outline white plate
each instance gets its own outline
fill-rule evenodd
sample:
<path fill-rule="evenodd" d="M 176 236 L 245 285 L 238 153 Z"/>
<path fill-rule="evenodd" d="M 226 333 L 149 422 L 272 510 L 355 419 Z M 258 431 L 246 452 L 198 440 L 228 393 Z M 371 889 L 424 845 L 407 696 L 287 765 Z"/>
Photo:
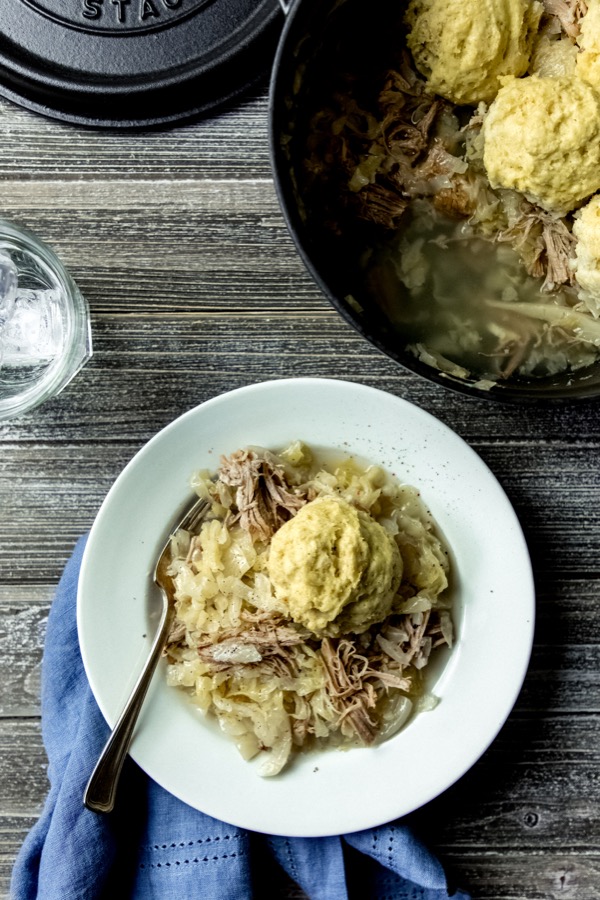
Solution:
<path fill-rule="evenodd" d="M 375 748 L 300 755 L 290 768 L 274 779 L 262 779 L 229 742 L 197 711 L 182 692 L 166 686 L 161 666 L 154 677 L 131 748 L 131 756 L 160 785 L 192 806 L 226 822 L 257 831 L 294 836 L 317 836 L 351 832 L 387 822 L 429 802 L 464 774 L 488 747 L 510 712 L 522 684 L 530 657 L 534 620 L 534 592 L 530 560 L 518 520 L 502 488 L 475 452 L 457 435 L 431 415 L 401 399 L 372 388 L 335 380 L 305 378 L 268 382 L 236 390 L 213 399 L 186 413 L 157 434 L 130 462 L 110 489 L 93 526 L 83 560 L 78 593 L 78 628 L 83 661 L 95 697 L 109 725 L 113 725 L 149 647 L 157 598 L 150 578 L 156 557 L 172 524 L 191 497 L 189 478 L 196 468 L 217 468 L 219 457 L 251 443 L 277 449 L 294 439 L 358 454 L 391 470 L 402 481 L 419 487 L 453 553 L 457 576 L 458 640 L 431 685 L 440 702 L 433 711 L 421 713 L 398 736 Z"/>

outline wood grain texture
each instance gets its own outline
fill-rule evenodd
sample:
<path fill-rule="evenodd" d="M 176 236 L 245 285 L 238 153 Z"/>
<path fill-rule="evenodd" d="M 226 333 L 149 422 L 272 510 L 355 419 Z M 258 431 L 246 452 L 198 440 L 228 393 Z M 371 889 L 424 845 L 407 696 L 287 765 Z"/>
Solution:
<path fill-rule="evenodd" d="M 411 818 L 425 841 L 435 848 L 455 881 L 471 891 L 475 900 L 598 900 L 600 896 L 600 623 L 599 610 L 600 564 L 600 408 L 597 402 L 539 408 L 516 408 L 462 397 L 404 371 L 370 345 L 336 314 L 304 267 L 287 232 L 272 183 L 268 150 L 267 99 L 265 91 L 244 99 L 212 119 L 169 131 L 138 134 L 100 133 L 52 122 L 0 100 L 0 174 L 3 216 L 33 229 L 59 252 L 91 304 L 94 358 L 60 396 L 24 417 L 0 424 L 0 894 L 6 892 L 16 851 L 41 810 L 48 787 L 40 724 L 40 668 L 46 620 L 56 584 L 77 537 L 88 530 L 111 483 L 140 447 L 165 424 L 194 405 L 236 387 L 265 380 L 303 375 L 350 379 L 389 391 L 430 411 L 468 441 L 495 473 L 517 511 L 531 552 L 537 589 L 536 638 L 529 671 L 513 712 L 486 753 L 458 783 Z M 291 900 L 303 894 L 283 877 L 275 892 Z"/>

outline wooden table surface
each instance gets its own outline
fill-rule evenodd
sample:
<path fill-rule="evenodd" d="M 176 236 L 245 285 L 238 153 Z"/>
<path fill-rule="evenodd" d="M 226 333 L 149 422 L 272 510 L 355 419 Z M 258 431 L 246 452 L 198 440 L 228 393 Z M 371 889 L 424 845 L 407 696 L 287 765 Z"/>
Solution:
<path fill-rule="evenodd" d="M 90 303 L 95 356 L 61 396 L 23 417 L 0 425 L 0 891 L 7 891 L 12 864 L 23 838 L 40 812 L 48 786 L 40 726 L 40 665 L 46 620 L 56 584 L 77 537 L 89 528 L 105 494 L 122 468 L 151 436 L 184 411 L 227 390 L 255 382 L 301 375 L 345 378 L 381 388 L 425 408 L 455 430 L 481 455 L 504 487 L 521 520 L 531 552 L 537 587 L 537 625 L 531 666 L 513 712 L 485 756 L 450 790 L 413 816 L 412 822 L 455 879 L 478 900 L 600 899 L 600 475 L 600 402 L 540 409 L 519 409 L 462 397 L 404 371 L 372 347 L 339 318 L 305 270 L 288 233 L 274 191 L 269 161 L 266 86 L 205 121 L 163 132 L 132 134 L 91 131 L 48 120 L 0 100 L 0 215 L 33 229 L 61 255 Z M 302 896 L 282 879 L 281 896 Z"/>

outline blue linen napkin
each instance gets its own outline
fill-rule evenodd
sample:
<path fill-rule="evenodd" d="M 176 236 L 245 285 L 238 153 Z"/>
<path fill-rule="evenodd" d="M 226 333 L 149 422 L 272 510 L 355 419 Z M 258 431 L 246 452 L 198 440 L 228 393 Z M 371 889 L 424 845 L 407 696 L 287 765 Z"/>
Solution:
<path fill-rule="evenodd" d="M 108 728 L 96 704 L 85 675 L 78 644 L 76 621 L 77 580 L 86 538 L 80 538 L 61 578 L 49 617 L 42 668 L 42 734 L 49 761 L 50 790 L 41 816 L 27 836 L 12 870 L 11 900 L 95 900 L 99 898 L 130 898 L 136 900 L 248 900 L 273 895 L 271 886 L 278 863 L 312 900 L 347 900 L 352 896 L 367 900 L 470 900 L 461 890 L 450 896 L 442 866 L 401 821 L 356 833 L 324 838 L 288 838 L 248 832 L 216 820 L 184 804 L 146 776 L 129 757 L 125 764 L 114 811 L 108 815 L 94 814 L 82 805 L 83 790 L 108 734 Z"/>

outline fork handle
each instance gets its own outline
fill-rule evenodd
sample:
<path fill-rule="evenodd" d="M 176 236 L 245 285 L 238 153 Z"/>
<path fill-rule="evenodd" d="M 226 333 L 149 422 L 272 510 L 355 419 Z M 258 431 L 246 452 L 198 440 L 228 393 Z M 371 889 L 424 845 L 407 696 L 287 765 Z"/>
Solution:
<path fill-rule="evenodd" d="M 92 774 L 85 789 L 83 798 L 85 806 L 92 811 L 104 813 L 113 810 L 119 777 L 131 742 L 136 722 L 140 712 L 149 686 L 166 642 L 174 613 L 165 600 L 165 608 L 148 659 L 110 736 L 102 751 Z"/>

